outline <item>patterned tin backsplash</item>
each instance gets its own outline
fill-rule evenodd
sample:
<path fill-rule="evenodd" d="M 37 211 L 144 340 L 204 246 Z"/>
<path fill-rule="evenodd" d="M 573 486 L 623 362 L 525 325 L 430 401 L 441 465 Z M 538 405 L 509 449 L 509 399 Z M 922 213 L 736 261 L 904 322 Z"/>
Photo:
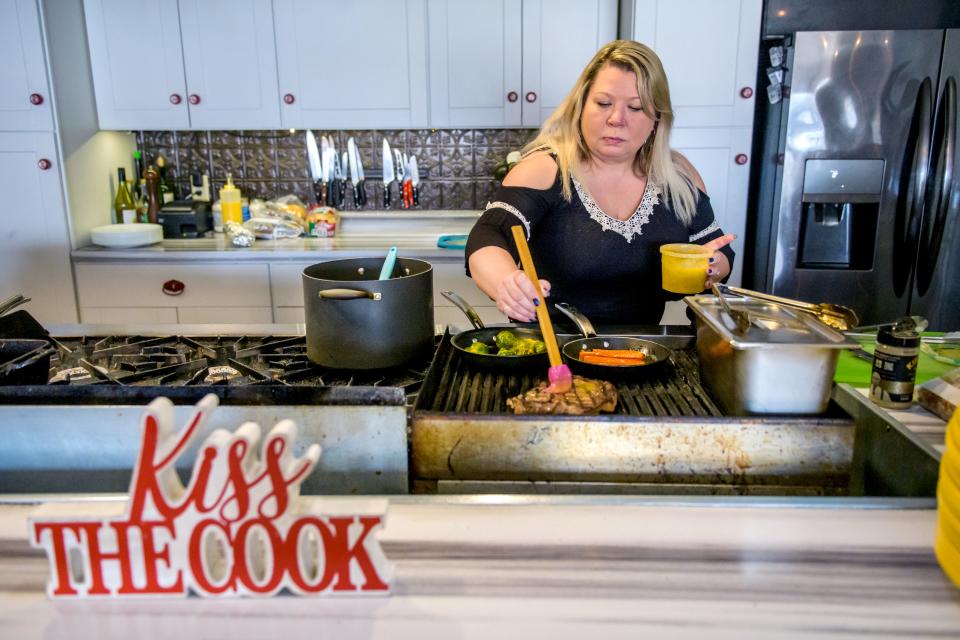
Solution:
<path fill-rule="evenodd" d="M 511 151 L 519 149 L 537 133 L 532 129 L 368 130 L 314 131 L 318 144 L 322 135 L 332 137 L 340 154 L 346 150 L 348 138 L 353 137 L 362 156 L 368 198 L 367 209 L 383 209 L 381 151 L 383 138 L 387 139 L 391 147 L 417 157 L 421 180 L 420 191 L 420 209 L 480 209 L 490 199 L 497 186 L 492 176 L 494 167 Z M 271 198 L 293 193 L 306 202 L 311 202 L 313 190 L 308 164 L 304 132 L 300 130 L 250 131 L 143 131 L 138 134 L 139 147 L 148 163 L 154 163 L 157 156 L 163 155 L 174 172 L 178 190 L 187 190 L 191 172 L 209 174 L 214 197 L 230 172 L 245 197 Z M 400 208 L 393 184 L 392 208 Z M 352 197 L 348 195 L 346 208 L 353 207 Z"/>

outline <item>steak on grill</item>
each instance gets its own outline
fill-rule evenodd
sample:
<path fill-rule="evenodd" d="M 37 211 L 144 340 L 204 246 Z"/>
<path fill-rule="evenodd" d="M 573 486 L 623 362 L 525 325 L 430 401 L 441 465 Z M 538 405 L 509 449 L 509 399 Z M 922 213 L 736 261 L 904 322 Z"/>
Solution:
<path fill-rule="evenodd" d="M 609 382 L 584 378 L 580 376 L 573 376 L 573 383 L 570 390 L 564 393 L 553 393 L 546 391 L 549 383 L 543 382 L 524 393 L 508 399 L 507 404 L 515 414 L 585 415 L 595 415 L 601 412 L 613 412 L 618 400 L 618 393 L 614 385 Z"/>

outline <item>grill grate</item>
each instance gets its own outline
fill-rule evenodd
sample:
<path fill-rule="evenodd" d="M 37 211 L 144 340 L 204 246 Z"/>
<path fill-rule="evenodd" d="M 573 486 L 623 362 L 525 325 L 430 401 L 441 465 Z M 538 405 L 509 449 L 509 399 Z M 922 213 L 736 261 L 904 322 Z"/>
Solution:
<path fill-rule="evenodd" d="M 512 414 L 506 404 L 508 398 L 524 392 L 546 379 L 546 372 L 533 372 L 519 375 L 480 370 L 467 364 L 453 347 L 449 333 L 443 337 L 413 410 L 452 413 Z M 671 363 L 663 366 L 660 371 L 640 380 L 616 383 L 620 398 L 615 413 L 620 415 L 641 416 L 722 416 L 723 414 L 701 385 L 699 378 L 699 365 L 694 349 L 675 349 Z"/>

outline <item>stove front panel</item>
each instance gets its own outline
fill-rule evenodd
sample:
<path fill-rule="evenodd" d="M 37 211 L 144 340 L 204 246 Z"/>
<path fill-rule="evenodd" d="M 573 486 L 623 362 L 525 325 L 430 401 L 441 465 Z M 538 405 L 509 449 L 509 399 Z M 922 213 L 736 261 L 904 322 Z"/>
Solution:
<path fill-rule="evenodd" d="M 140 443 L 139 422 L 143 405 L 0 405 L 3 444 L 0 448 L 0 493 L 31 493 L 126 492 Z M 299 428 L 294 452 L 301 456 L 310 444 L 319 443 L 323 450 L 316 468 L 302 484 L 302 493 L 339 495 L 402 494 L 408 492 L 407 408 L 401 403 L 381 406 L 318 405 L 266 406 L 218 406 L 189 450 L 177 462 L 178 473 L 187 482 L 198 448 L 215 428 L 232 431 L 248 420 L 259 424 L 264 436 L 279 420 L 293 419 Z M 185 425 L 193 410 L 191 406 L 176 406 L 177 425 Z"/>

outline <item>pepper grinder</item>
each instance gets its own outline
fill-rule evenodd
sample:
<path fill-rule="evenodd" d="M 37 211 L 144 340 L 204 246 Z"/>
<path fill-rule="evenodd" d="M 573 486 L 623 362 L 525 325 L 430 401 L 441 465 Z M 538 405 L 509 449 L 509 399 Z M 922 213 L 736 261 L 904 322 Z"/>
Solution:
<path fill-rule="evenodd" d="M 159 187 L 160 177 L 159 172 L 154 165 L 150 165 L 146 170 L 144 176 L 146 182 L 147 198 L 147 222 L 156 224 L 160 210 Z"/>

